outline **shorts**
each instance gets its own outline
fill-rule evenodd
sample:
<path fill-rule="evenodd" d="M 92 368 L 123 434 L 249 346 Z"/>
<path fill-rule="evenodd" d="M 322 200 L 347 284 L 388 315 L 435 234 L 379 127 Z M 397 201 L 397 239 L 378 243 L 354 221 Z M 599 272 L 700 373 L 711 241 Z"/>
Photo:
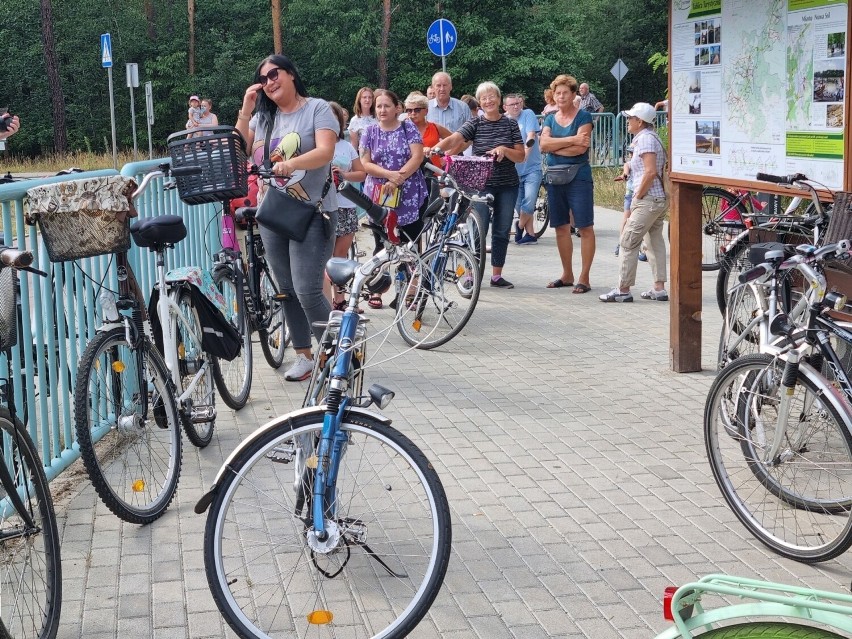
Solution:
<path fill-rule="evenodd" d="M 579 229 L 594 226 L 594 186 L 592 180 L 584 180 L 577 177 L 568 185 L 546 185 L 548 200 L 548 208 L 550 219 L 550 227 L 556 228 L 570 223 L 570 214 L 573 213 L 573 226 Z"/>
<path fill-rule="evenodd" d="M 633 200 L 633 191 L 625 194 L 624 198 L 624 202 L 623 211 L 628 211 L 631 209 L 631 205 Z"/>
<path fill-rule="evenodd" d="M 335 235 L 337 238 L 352 234 L 353 234 L 357 231 L 358 221 L 357 212 L 355 208 L 338 208 L 338 221 Z"/>
<path fill-rule="evenodd" d="M 542 180 L 542 172 L 539 170 L 533 170 L 523 175 L 519 176 L 520 181 L 517 200 L 515 204 L 515 210 L 521 213 L 531 215 L 534 211 Z"/>

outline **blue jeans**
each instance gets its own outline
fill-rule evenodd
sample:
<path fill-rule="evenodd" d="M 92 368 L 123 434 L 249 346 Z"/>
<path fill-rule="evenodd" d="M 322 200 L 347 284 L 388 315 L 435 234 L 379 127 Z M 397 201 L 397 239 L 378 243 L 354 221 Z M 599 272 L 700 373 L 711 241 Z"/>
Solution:
<path fill-rule="evenodd" d="M 489 193 L 494 196 L 493 207 L 493 217 L 491 263 L 492 267 L 504 267 L 509 239 L 509 233 L 514 213 L 514 206 L 518 196 L 519 185 L 512 186 L 488 187 L 482 190 L 482 194 Z M 485 228 L 481 231 L 487 236 L 489 224 L 488 208 L 486 204 L 477 202 L 473 204 L 480 211 L 485 222 Z"/>
<path fill-rule="evenodd" d="M 335 241 L 334 231 L 326 238 L 322 217 L 317 215 L 311 225 L 304 241 L 296 242 L 285 238 L 265 227 L 259 226 L 267 257 L 281 292 L 288 295 L 283 304 L 285 320 L 290 332 L 294 349 L 311 349 L 311 331 L 313 322 L 327 322 L 331 309 L 330 303 L 323 293 L 326 261 L 331 257 Z M 337 210 L 330 212 L 332 230 L 337 226 Z M 314 329 L 314 335 L 318 341 L 321 337 L 323 329 Z"/>
<path fill-rule="evenodd" d="M 543 175 L 541 169 L 537 170 L 532 170 L 525 174 L 519 176 L 520 180 L 519 190 L 515 208 L 519 213 L 530 215 L 534 212 L 536 201 L 537 200 Z"/>

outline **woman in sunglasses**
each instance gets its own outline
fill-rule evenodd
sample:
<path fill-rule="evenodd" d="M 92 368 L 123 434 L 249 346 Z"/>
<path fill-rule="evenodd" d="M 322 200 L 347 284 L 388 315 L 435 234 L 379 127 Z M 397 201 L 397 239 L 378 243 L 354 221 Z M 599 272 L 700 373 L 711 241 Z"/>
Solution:
<path fill-rule="evenodd" d="M 417 128 L 422 138 L 424 155 L 428 156 L 432 147 L 440 141 L 450 136 L 452 132 L 438 124 L 426 121 L 428 110 L 428 98 L 420 93 L 411 93 L 406 98 L 404 103 L 406 116 Z M 431 160 L 436 166 L 443 167 L 443 158 L 434 155 Z"/>
<path fill-rule="evenodd" d="M 331 219 L 331 230 L 337 227 L 337 207 L 335 188 L 326 188 L 340 124 L 326 101 L 310 97 L 296 68 L 286 56 L 275 54 L 264 59 L 257 68 L 253 83 L 246 90 L 235 126 L 245 139 L 255 164 L 263 165 L 267 138 L 272 171 L 280 177 L 262 186 L 258 198 L 261 203 L 267 188 L 278 188 L 303 201 L 316 202 L 322 199 L 322 207 Z M 323 292 L 325 262 L 331 257 L 335 239 L 334 232 L 327 233 L 323 216 L 316 215 L 303 242 L 291 240 L 264 226 L 259 228 L 268 258 L 282 293 L 287 295 L 283 310 L 297 356 L 294 364 L 284 375 L 288 381 L 300 381 L 310 376 L 313 365 L 311 350 L 311 323 L 326 322 L 332 307 Z M 323 329 L 317 329 L 315 336 L 319 339 Z"/>

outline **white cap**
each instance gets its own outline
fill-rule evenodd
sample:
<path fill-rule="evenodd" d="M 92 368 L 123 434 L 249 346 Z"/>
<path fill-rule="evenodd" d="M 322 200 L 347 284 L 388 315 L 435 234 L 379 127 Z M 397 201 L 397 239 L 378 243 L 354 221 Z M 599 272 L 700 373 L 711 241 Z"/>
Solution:
<path fill-rule="evenodd" d="M 199 101 L 200 101 L 199 97 L 196 95 L 191 95 L 189 99 L 189 101 L 194 101 L 192 100 Z"/>
<path fill-rule="evenodd" d="M 641 120 L 647 123 L 654 123 L 656 119 L 656 111 L 654 107 L 648 103 L 640 102 L 634 105 L 630 110 L 623 111 L 622 114 L 627 117 L 637 117 Z"/>

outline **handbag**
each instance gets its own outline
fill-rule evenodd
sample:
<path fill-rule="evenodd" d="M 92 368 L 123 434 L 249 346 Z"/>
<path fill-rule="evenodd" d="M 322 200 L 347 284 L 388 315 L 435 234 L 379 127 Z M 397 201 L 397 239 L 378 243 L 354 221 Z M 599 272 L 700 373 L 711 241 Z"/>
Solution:
<path fill-rule="evenodd" d="M 564 164 L 547 166 L 544 178 L 547 185 L 566 185 L 571 183 L 574 179 L 579 171 L 587 163 L 580 163 L 578 164 Z"/>
<path fill-rule="evenodd" d="M 256 213 L 256 219 L 259 224 L 289 239 L 299 242 L 304 240 L 315 216 L 320 213 L 324 219 L 324 229 L 328 237 L 330 226 L 330 219 L 321 207 L 321 203 L 329 191 L 332 180 L 331 171 L 328 176 L 319 201 L 315 203 L 303 201 L 296 198 L 270 184 Z M 268 131 L 264 145 L 264 166 L 267 170 L 272 167 L 269 158 L 270 135 Z"/>

